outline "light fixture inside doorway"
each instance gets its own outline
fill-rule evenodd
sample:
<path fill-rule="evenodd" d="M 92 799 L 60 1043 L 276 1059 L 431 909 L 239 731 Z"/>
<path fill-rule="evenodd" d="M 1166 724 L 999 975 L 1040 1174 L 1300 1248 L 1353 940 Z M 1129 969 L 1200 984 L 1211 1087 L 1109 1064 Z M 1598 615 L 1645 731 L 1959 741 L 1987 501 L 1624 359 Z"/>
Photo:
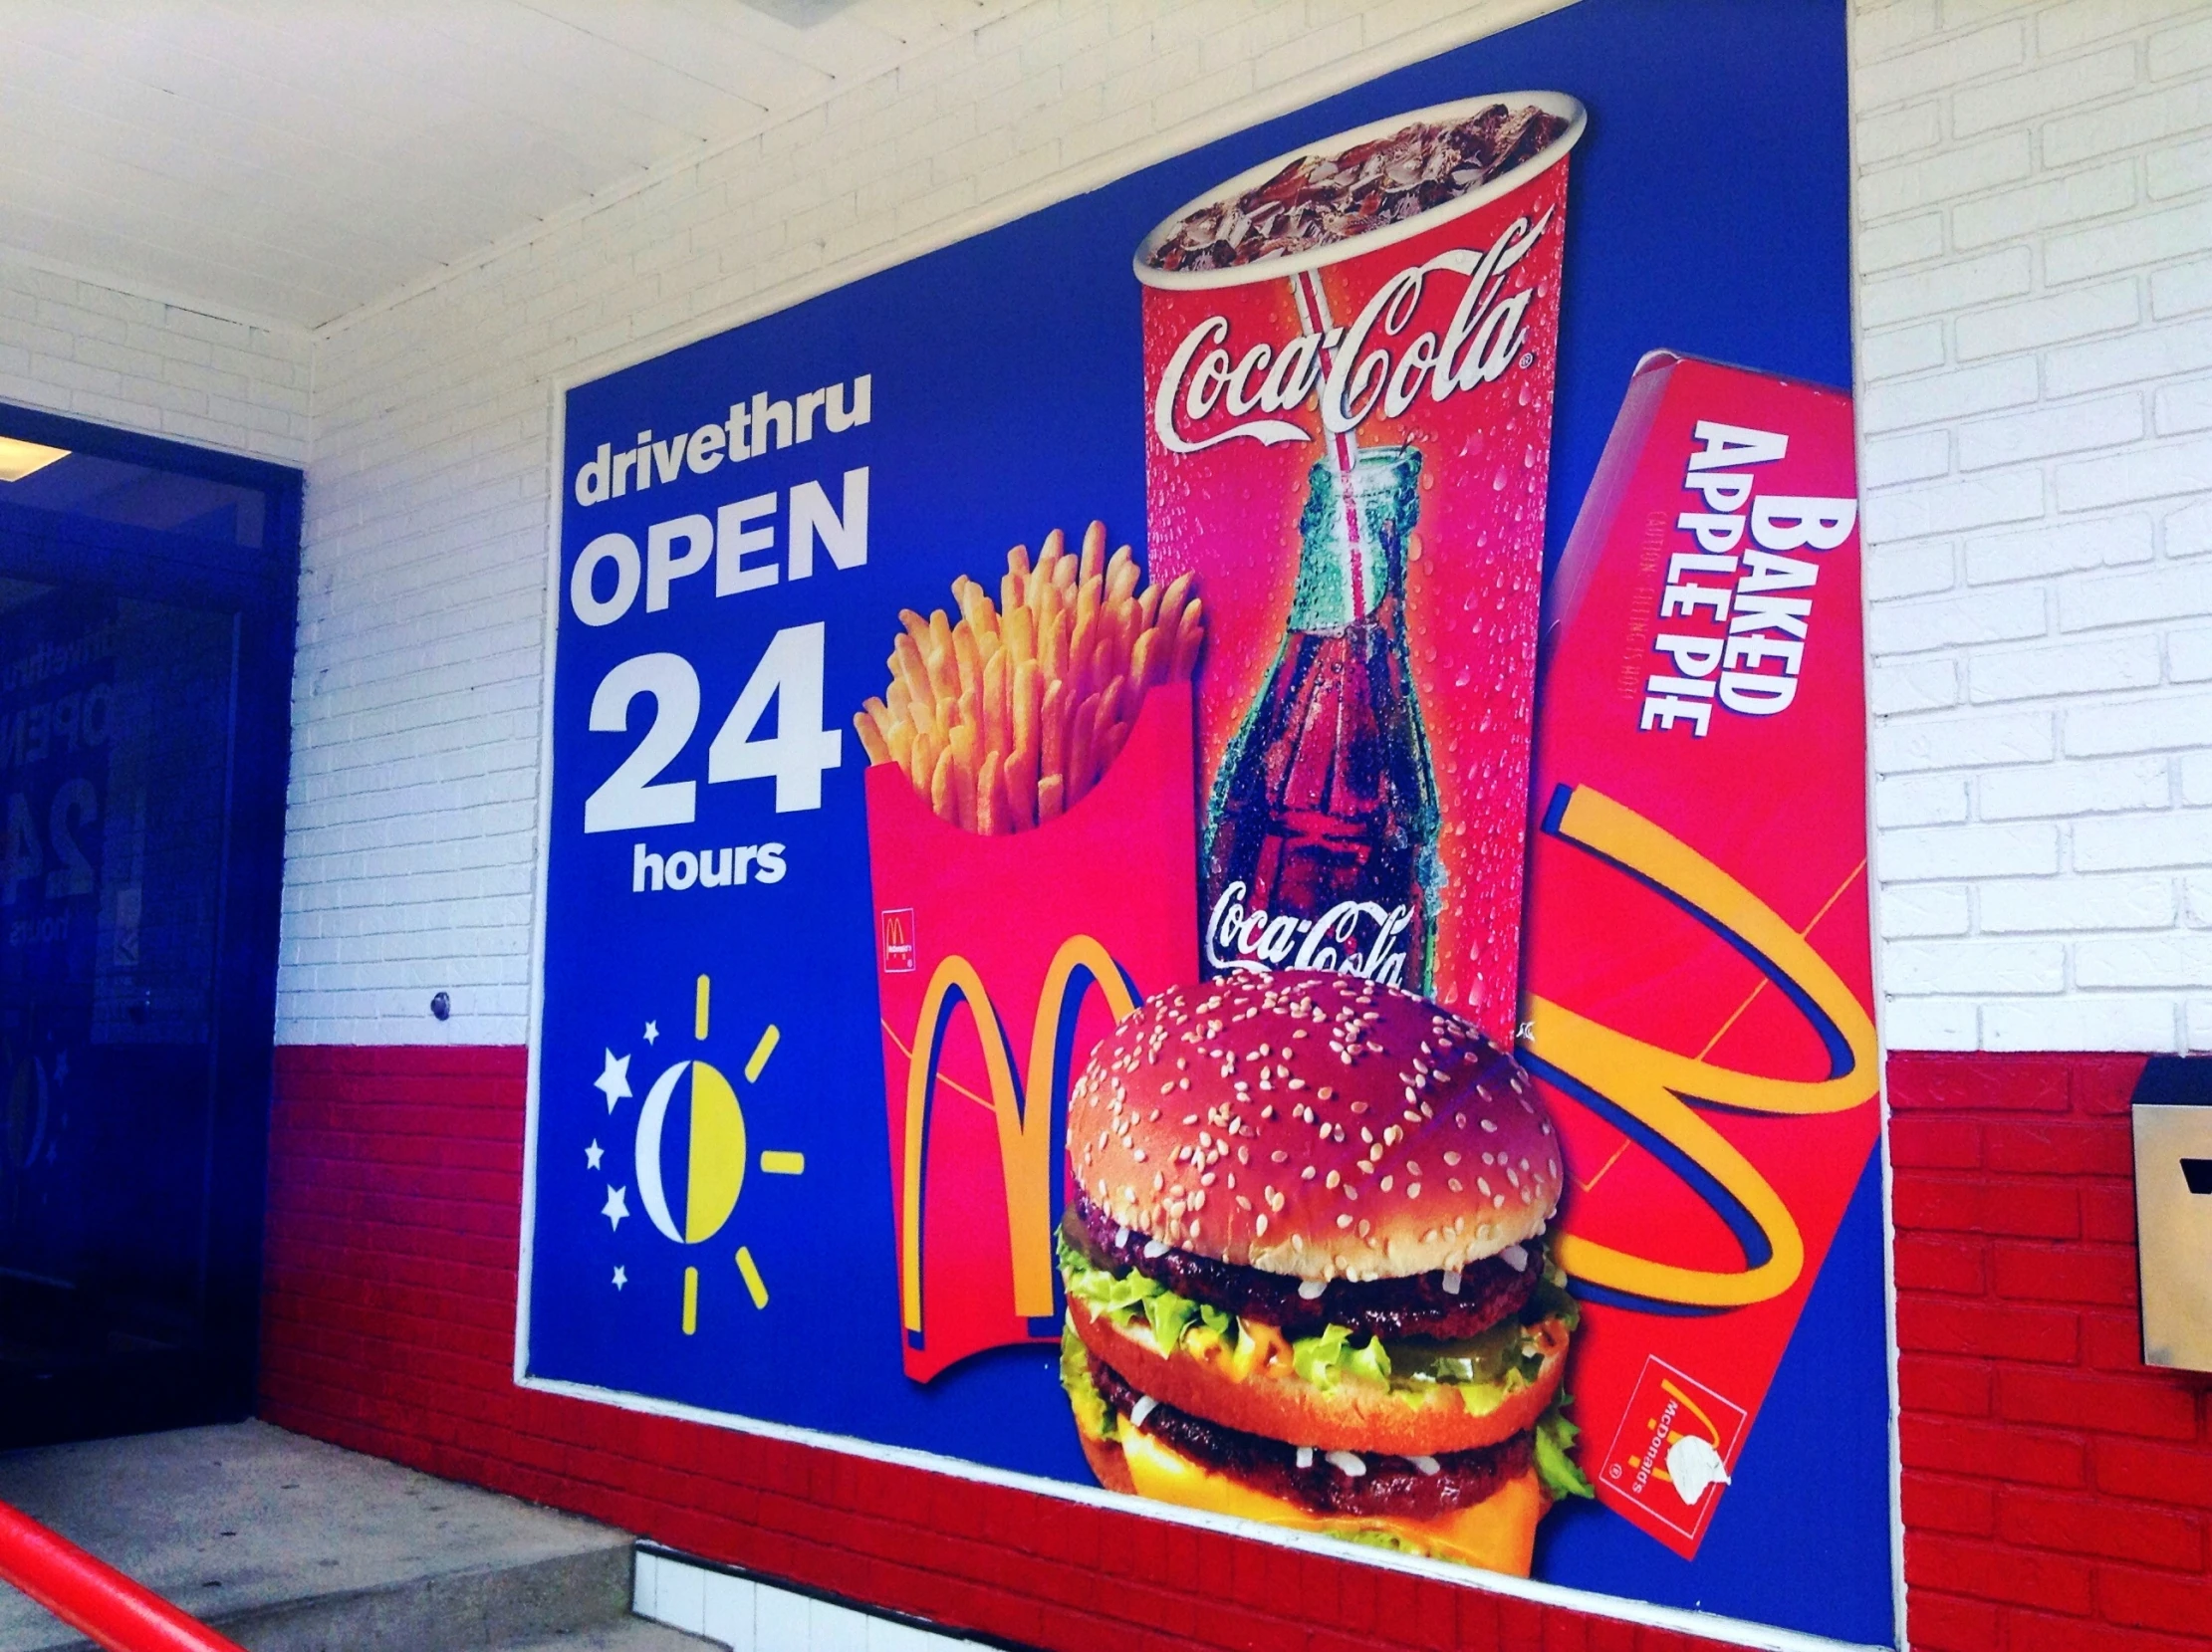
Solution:
<path fill-rule="evenodd" d="M 70 450 L 53 447 L 0 435 L 0 481 L 11 483 L 18 481 L 69 455 Z"/>

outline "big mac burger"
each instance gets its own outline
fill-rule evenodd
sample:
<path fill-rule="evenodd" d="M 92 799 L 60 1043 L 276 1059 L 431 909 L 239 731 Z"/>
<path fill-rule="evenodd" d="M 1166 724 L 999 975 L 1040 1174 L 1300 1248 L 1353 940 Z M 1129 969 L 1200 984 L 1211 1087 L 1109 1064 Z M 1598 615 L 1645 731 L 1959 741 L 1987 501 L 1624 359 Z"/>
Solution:
<path fill-rule="evenodd" d="M 1570 1452 L 1576 1431 L 1561 1412 L 1563 1363 L 1578 1313 L 1543 1240 L 1563 1185 L 1559 1141 L 1532 1084 L 1513 1061 L 1464 1021 L 1407 992 L 1333 973 L 1249 974 L 1158 994 L 1099 1045 L 1071 1094 L 1068 1123 L 1072 1200 L 1058 1242 L 1068 1307 L 1061 1368 L 1087 1458 L 1105 1486 L 1176 1504 L 1527 1575 L 1536 1525 L 1555 1499 L 1591 1493 Z"/>

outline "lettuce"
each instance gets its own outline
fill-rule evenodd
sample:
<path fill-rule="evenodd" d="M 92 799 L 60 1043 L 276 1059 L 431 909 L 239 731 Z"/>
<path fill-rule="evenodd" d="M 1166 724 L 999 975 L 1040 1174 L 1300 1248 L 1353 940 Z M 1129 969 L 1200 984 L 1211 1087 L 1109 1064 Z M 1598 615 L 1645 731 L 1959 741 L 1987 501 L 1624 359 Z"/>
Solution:
<path fill-rule="evenodd" d="M 1323 1530 L 1325 1534 L 1341 1541 L 1352 1542 L 1405 1554 L 1427 1556 L 1432 1551 L 1384 1529 L 1324 1525 Z"/>
<path fill-rule="evenodd" d="M 1109 1440 L 1115 1437 L 1116 1413 L 1106 1403 L 1091 1374 L 1088 1351 L 1070 1323 L 1064 1322 L 1061 1344 L 1060 1373 L 1062 1384 L 1070 1399 L 1080 1432 L 1093 1439 Z"/>
<path fill-rule="evenodd" d="M 1218 1349 L 1234 1354 L 1243 1339 L 1237 1320 L 1222 1310 L 1205 1303 L 1196 1303 L 1197 1323 L 1186 1329 L 1184 1339 L 1195 1353 L 1204 1356 Z"/>
<path fill-rule="evenodd" d="M 1172 1351 L 1180 1344 L 1186 1331 L 1198 1317 L 1198 1304 L 1171 1292 L 1160 1291 L 1145 1297 L 1140 1304 L 1155 1343 L 1162 1351 Z"/>
<path fill-rule="evenodd" d="M 1236 1319 L 1220 1309 L 1188 1299 L 1133 1269 L 1119 1275 L 1099 1264 L 1062 1234 L 1055 1237 L 1058 1260 L 1066 1294 L 1126 1330 L 1133 1328 L 1141 1318 L 1160 1351 L 1170 1353 L 1182 1342 L 1212 1340 L 1233 1348 L 1239 1339 Z"/>
<path fill-rule="evenodd" d="M 1352 1333 L 1347 1327 L 1330 1323 L 1320 1335 L 1296 1340 L 1292 1343 L 1294 1368 L 1301 1379 L 1325 1389 L 1333 1386 L 1342 1350 Z"/>
<path fill-rule="evenodd" d="M 1388 1384 L 1392 1374 L 1391 1360 L 1385 1345 L 1379 1338 L 1370 1337 L 1366 1344 L 1346 1347 L 1342 1361 L 1343 1369 L 1377 1382 Z"/>
<path fill-rule="evenodd" d="M 1569 1496 L 1594 1498 L 1594 1488 L 1571 1454 L 1582 1429 L 1566 1417 L 1564 1408 L 1573 1398 L 1562 1389 L 1536 1425 L 1534 1436 L 1535 1460 L 1540 1479 L 1549 1497 L 1556 1501 Z"/>
<path fill-rule="evenodd" d="M 1149 1297 L 1169 1294 L 1161 1287 L 1134 1270 L 1120 1276 L 1097 1265 L 1084 1253 L 1069 1244 L 1063 1235 L 1055 1238 L 1065 1290 L 1070 1297 L 1082 1300 L 1097 1313 L 1126 1327 L 1132 1324 Z"/>
<path fill-rule="evenodd" d="M 1212 1342 L 1234 1349 L 1240 1337 L 1236 1318 L 1220 1309 L 1185 1298 L 1133 1269 L 1119 1275 L 1101 1265 L 1061 1234 L 1056 1237 L 1057 1254 L 1066 1294 L 1124 1329 L 1133 1329 L 1141 1318 L 1157 1348 L 1169 1354 L 1186 1340 L 1201 1345 Z"/>
<path fill-rule="evenodd" d="M 1330 1324 L 1318 1335 L 1292 1341 L 1293 1366 L 1299 1377 L 1325 1390 L 1333 1388 L 1341 1374 L 1348 1372 L 1370 1381 L 1388 1384 L 1392 1370 L 1390 1355 L 1380 1340 L 1374 1337 L 1357 1346 L 1351 1343 L 1354 1332 L 1342 1325 Z"/>

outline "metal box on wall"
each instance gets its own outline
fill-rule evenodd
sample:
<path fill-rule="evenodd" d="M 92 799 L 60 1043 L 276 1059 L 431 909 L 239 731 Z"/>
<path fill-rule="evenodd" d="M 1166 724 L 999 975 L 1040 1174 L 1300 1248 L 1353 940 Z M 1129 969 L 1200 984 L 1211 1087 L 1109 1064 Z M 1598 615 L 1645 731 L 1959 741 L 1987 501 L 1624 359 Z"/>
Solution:
<path fill-rule="evenodd" d="M 2212 1372 L 2212 1105 L 2136 1102 L 2132 1114 L 2144 1359 L 2145 1364 Z"/>

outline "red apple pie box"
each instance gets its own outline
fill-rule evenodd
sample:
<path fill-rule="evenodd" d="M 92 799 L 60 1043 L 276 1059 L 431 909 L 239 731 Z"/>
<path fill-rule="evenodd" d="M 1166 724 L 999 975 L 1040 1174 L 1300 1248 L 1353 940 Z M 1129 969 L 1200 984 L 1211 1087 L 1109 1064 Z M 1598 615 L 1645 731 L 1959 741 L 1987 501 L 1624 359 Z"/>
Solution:
<path fill-rule="evenodd" d="M 900 1283 L 902 1360 L 908 1377 L 925 1383 L 971 1354 L 1006 1344 L 1057 1341 L 1061 1330 L 1051 1228 L 1064 1183 L 1066 1091 L 1100 1038 L 1153 991 L 1197 980 L 1197 894 L 1191 689 L 1177 682 L 1150 690 L 1126 743 L 1095 788 L 1062 816 L 1032 830 L 987 836 L 939 820 L 894 763 L 870 768 L 865 784 L 892 1191 L 893 1257 Z"/>
<path fill-rule="evenodd" d="M 1870 963 L 1859 554 L 1850 397 L 1833 389 L 1661 353 L 1640 362 L 1548 595 L 1540 682 L 1522 1059 L 1543 1083 L 1562 1135 L 1570 1178 L 1558 1255 L 1588 1308 L 1570 1372 L 1585 1468 L 1605 1503 L 1684 1556 L 1700 1544 L 1879 1132 Z"/>

